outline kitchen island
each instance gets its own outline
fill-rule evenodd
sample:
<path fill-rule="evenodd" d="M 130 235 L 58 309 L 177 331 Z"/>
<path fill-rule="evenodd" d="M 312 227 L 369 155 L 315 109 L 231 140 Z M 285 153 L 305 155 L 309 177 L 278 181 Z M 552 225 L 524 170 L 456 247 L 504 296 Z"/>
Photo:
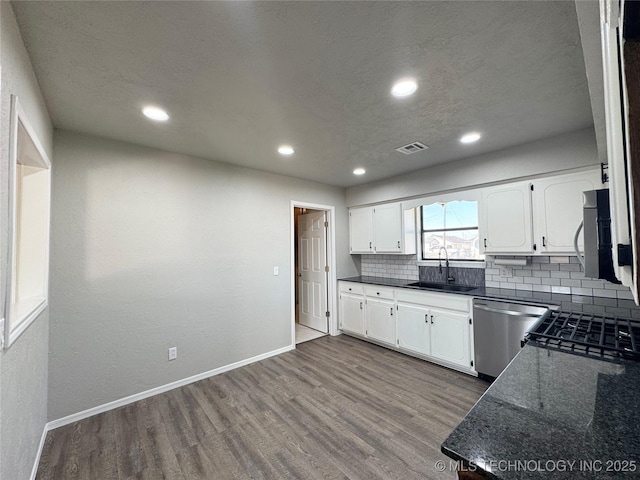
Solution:
<path fill-rule="evenodd" d="M 594 479 L 640 478 L 640 362 L 622 359 L 614 361 L 588 357 L 528 343 L 496 380 L 442 445 L 442 452 L 460 463 L 463 472 L 473 472 L 482 478 L 497 479 Z"/>

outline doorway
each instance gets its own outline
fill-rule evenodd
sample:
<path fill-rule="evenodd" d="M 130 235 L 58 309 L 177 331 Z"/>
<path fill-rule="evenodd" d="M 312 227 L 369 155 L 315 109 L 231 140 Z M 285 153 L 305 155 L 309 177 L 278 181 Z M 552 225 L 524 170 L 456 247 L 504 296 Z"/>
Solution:
<path fill-rule="evenodd" d="M 292 313 L 292 344 L 295 345 L 327 335 L 332 332 L 332 307 L 335 302 L 331 298 L 335 281 L 333 251 L 333 207 L 297 202 L 292 202 Z"/>

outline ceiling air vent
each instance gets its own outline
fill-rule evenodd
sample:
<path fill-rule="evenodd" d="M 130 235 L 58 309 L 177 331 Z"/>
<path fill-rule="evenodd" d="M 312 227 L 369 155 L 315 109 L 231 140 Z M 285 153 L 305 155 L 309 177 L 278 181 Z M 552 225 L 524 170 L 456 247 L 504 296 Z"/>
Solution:
<path fill-rule="evenodd" d="M 414 142 L 395 149 L 397 151 L 403 154 L 408 155 L 421 151 L 425 150 L 429 148 L 428 146 L 420 142 Z"/>

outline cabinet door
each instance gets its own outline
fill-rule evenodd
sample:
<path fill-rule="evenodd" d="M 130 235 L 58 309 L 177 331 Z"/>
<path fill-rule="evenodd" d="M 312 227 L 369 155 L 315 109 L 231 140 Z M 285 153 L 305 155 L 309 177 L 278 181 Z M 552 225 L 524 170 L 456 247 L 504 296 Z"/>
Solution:
<path fill-rule="evenodd" d="M 360 208 L 350 210 L 349 214 L 350 236 L 350 253 L 373 253 L 373 208 Z"/>
<path fill-rule="evenodd" d="M 364 297 L 360 295 L 354 295 L 343 293 L 340 296 L 340 327 L 343 331 L 363 335 L 365 334 L 364 309 Z"/>
<path fill-rule="evenodd" d="M 430 354 L 429 322 L 430 312 L 428 308 L 416 305 L 399 303 L 397 310 L 397 332 L 398 348 L 426 355 Z"/>
<path fill-rule="evenodd" d="M 366 304 L 366 336 L 375 340 L 393 345 L 396 345 L 396 328 L 394 310 L 394 303 L 393 301 L 370 298 L 367 297 Z"/>
<path fill-rule="evenodd" d="M 396 204 L 380 205 L 373 208 L 374 244 L 374 250 L 378 253 L 399 253 L 401 250 L 401 244 L 403 235 L 402 222 L 402 211 L 401 204 Z"/>
<path fill-rule="evenodd" d="M 533 197 L 534 224 L 535 242 L 538 247 L 537 251 L 541 253 L 574 253 L 573 241 L 575 233 L 583 217 L 583 191 L 592 190 L 602 188 L 599 170 L 574 174 L 562 175 L 546 179 L 536 180 L 534 184 Z M 579 247 L 583 249 L 582 234 L 579 238 Z"/>
<path fill-rule="evenodd" d="M 430 323 L 431 345 L 431 356 L 441 360 L 467 368 L 471 368 L 470 359 L 470 332 L 469 316 L 464 314 L 433 308 L 431 311 Z"/>
<path fill-rule="evenodd" d="M 482 253 L 529 253 L 533 252 L 531 208 L 531 196 L 530 185 L 527 181 L 513 184 L 488 188 L 483 193 L 479 209 L 480 233 L 480 247 Z"/>

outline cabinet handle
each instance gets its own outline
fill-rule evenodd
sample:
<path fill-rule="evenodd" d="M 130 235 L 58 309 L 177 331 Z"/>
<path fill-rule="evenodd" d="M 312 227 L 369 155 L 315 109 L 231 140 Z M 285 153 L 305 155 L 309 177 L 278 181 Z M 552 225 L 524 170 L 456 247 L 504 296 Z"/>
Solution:
<path fill-rule="evenodd" d="M 487 245 L 487 240 L 488 239 L 484 238 L 484 246 L 486 249 Z"/>
<path fill-rule="evenodd" d="M 401 247 L 401 243 L 399 240 L 397 243 L 397 248 L 400 249 Z"/>
<path fill-rule="evenodd" d="M 390 308 L 390 315 L 393 316 L 393 308 Z"/>
<path fill-rule="evenodd" d="M 369 242 L 369 249 L 373 248 L 372 247 L 372 242 Z"/>
<path fill-rule="evenodd" d="M 533 246 L 533 250 L 536 251 L 537 250 L 537 246 L 534 242 Z"/>
<path fill-rule="evenodd" d="M 545 235 L 544 237 L 543 235 L 542 240 L 542 246 L 545 247 L 546 247 Z"/>
<path fill-rule="evenodd" d="M 433 324 L 433 315 L 431 315 L 431 324 Z"/>
<path fill-rule="evenodd" d="M 429 323 L 428 317 L 428 314 L 425 314 L 425 323 L 429 324 L 427 323 Z"/>
<path fill-rule="evenodd" d="M 364 303 L 360 302 L 360 307 L 361 311 L 363 308 L 363 304 Z"/>

